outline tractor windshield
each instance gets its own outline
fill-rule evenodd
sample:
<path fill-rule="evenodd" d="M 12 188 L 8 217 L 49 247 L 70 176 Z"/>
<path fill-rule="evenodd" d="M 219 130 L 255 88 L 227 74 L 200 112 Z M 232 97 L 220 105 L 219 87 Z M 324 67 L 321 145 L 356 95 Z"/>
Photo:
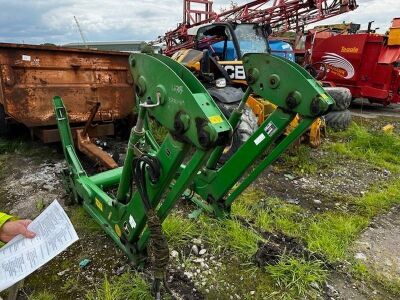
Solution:
<path fill-rule="evenodd" d="M 261 26 L 253 23 L 241 24 L 234 23 L 230 25 L 223 23 L 218 23 L 216 24 L 208 25 L 203 27 L 198 30 L 196 38 L 197 43 L 196 48 L 198 50 L 202 50 L 206 49 L 211 53 L 209 54 L 218 60 L 229 61 L 237 60 L 247 53 L 264 53 L 268 52 L 268 41 Z"/>
<path fill-rule="evenodd" d="M 267 39 L 263 33 L 261 27 L 256 24 L 236 24 L 235 29 L 235 33 L 240 47 L 241 55 L 242 56 L 247 53 L 264 53 L 268 52 L 268 43 Z"/>

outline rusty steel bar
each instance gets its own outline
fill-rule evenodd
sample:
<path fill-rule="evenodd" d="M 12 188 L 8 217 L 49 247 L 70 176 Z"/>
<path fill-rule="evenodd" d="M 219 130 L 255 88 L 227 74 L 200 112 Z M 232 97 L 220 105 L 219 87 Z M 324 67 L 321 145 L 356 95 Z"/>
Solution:
<path fill-rule="evenodd" d="M 82 135 L 85 136 L 88 134 L 88 130 L 92 123 L 100 107 L 100 102 L 96 102 L 92 108 L 88 119 L 83 130 Z"/>
<path fill-rule="evenodd" d="M 80 151 L 90 158 L 95 161 L 97 161 L 102 165 L 108 169 L 113 169 L 118 167 L 118 165 L 110 155 L 92 143 L 88 135 L 83 135 L 83 130 L 77 130 L 77 143 L 79 151 Z"/>

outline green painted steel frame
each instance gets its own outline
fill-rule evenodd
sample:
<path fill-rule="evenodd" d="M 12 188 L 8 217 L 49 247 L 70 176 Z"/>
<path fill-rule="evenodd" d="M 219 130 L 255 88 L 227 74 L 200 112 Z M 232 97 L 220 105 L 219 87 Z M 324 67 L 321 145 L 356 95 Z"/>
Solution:
<path fill-rule="evenodd" d="M 76 155 L 68 122 L 66 110 L 60 97 L 54 97 L 55 113 L 59 129 L 65 157 L 68 164 L 68 188 L 77 202 L 82 200 L 83 206 L 133 262 L 139 263 L 143 256 L 149 236 L 146 226 L 146 216 L 139 192 L 131 193 L 133 159 L 143 152 L 156 157 L 161 165 L 161 174 L 157 183 L 153 183 L 147 178 L 148 194 L 153 207 L 157 207 L 157 212 L 160 220 L 164 220 L 182 194 L 191 186 L 197 195 L 193 200 L 196 204 L 219 217 L 223 217 L 229 214 L 231 204 L 244 189 L 289 146 L 306 131 L 315 119 L 327 110 L 334 102 L 306 71 L 295 64 L 281 58 L 265 54 L 248 54 L 243 57 L 243 63 L 249 83 L 249 87 L 236 111 L 232 114 L 229 123 L 225 118 L 203 86 L 187 69 L 167 57 L 156 55 L 135 54 L 130 57 L 131 71 L 135 80 L 139 105 L 139 114 L 138 123 L 132 130 L 124 166 L 89 177 L 82 167 Z M 250 93 L 254 93 L 276 104 L 277 108 L 241 148 L 220 168 L 217 163 L 224 147 L 222 142 L 231 135 L 232 131 L 238 124 L 244 106 Z M 158 145 L 146 125 L 147 116 L 151 116 L 168 129 L 169 133 L 162 144 Z M 294 130 L 279 142 L 277 141 L 297 113 L 303 117 Z M 234 187 L 253 163 L 263 156 L 259 163 L 238 186 Z M 188 164 L 183 166 L 183 162 L 192 146 L 196 149 Z M 107 193 L 108 188 L 119 187 L 116 197 Z M 209 144 L 204 144 L 204 134 Z"/>
<path fill-rule="evenodd" d="M 221 148 L 215 150 L 212 154 L 207 166 L 195 179 L 193 186 L 193 190 L 201 199 L 195 196 L 192 200 L 198 205 L 206 210 L 210 210 L 210 205 L 217 217 L 224 217 L 230 213 L 230 208 L 234 200 L 269 166 L 297 139 L 309 128 L 316 118 L 320 116 L 332 106 L 334 101 L 312 77 L 300 66 L 285 59 L 267 54 L 248 54 L 243 57 L 243 63 L 248 81 L 249 87 L 239 105 L 239 110 L 234 112 L 233 116 L 228 120 L 235 129 L 240 119 L 240 109 L 245 103 L 250 92 L 255 94 L 277 105 L 277 109 L 264 121 L 258 129 L 238 150 L 224 165 L 218 168 L 216 163 L 221 155 Z M 277 137 L 282 137 L 287 127 L 298 113 L 302 118 L 295 129 L 278 143 Z M 248 170 L 250 166 L 258 160 L 264 156 L 255 168 L 236 186 L 238 182 Z"/>
<path fill-rule="evenodd" d="M 83 169 L 75 151 L 66 110 L 61 98 L 57 96 L 53 99 L 55 114 L 68 167 L 67 182 L 69 190 L 77 202 L 81 202 L 90 215 L 95 219 L 132 261 L 139 264 L 145 253 L 149 233 L 146 227 L 146 213 L 139 193 L 132 190 L 132 167 L 135 157 L 146 154 L 156 157 L 160 165 L 160 177 L 156 183 L 151 182 L 150 178 L 146 175 L 147 191 L 152 206 L 156 208 L 159 218 L 163 221 L 205 163 L 216 146 L 228 140 L 232 132 L 232 128 L 201 83 L 184 67 L 168 58 L 151 56 L 143 54 L 135 54 L 130 56 L 131 71 L 137 85 L 138 102 L 140 100 L 138 122 L 132 130 L 123 167 L 90 176 Z M 170 131 L 161 146 L 154 147 L 154 143 L 149 142 L 153 149 L 142 144 L 150 138 L 142 128 L 147 115 L 155 116 L 160 123 Z M 180 176 L 176 176 L 185 158 L 191 154 L 190 148 L 195 148 L 194 153 Z M 119 187 L 116 197 L 106 191 L 113 187 Z M 178 124 L 179 131 L 176 130 L 176 122 L 184 124 Z"/>

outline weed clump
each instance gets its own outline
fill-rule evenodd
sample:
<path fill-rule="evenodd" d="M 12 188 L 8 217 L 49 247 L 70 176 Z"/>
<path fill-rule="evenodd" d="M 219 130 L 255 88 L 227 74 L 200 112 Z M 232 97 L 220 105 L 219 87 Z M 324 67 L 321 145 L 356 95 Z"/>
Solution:
<path fill-rule="evenodd" d="M 29 300 L 55 300 L 57 299 L 56 296 L 47 291 L 44 291 L 36 293 L 29 297 Z"/>
<path fill-rule="evenodd" d="M 348 130 L 336 133 L 332 136 L 339 139 L 341 141 L 330 144 L 330 150 L 355 160 L 365 160 L 374 165 L 383 168 L 396 172 L 400 172 L 400 136 L 393 134 L 388 134 L 379 131 L 377 132 L 368 131 L 365 127 L 352 123 Z"/>
<path fill-rule="evenodd" d="M 246 227 L 240 223 L 237 219 L 226 219 L 228 220 L 210 222 L 209 218 L 203 217 L 201 221 L 203 230 L 203 238 L 207 241 L 211 248 L 216 253 L 231 253 L 237 258 L 250 262 L 258 249 L 258 241 L 262 240 L 261 236 L 251 228 Z"/>
<path fill-rule="evenodd" d="M 276 285 L 284 291 L 281 298 L 291 299 L 308 295 L 313 291 L 310 284 L 314 283 L 321 284 L 325 282 L 327 276 L 327 272 L 323 267 L 323 263 L 317 260 L 313 261 L 308 261 L 288 256 L 283 256 L 277 264 L 266 266 L 265 268 L 268 274 L 273 278 Z"/>
<path fill-rule="evenodd" d="M 74 225 L 77 230 L 81 230 L 88 233 L 101 232 L 102 232 L 102 230 L 100 226 L 85 210 L 82 206 L 73 206 L 69 212 L 69 216 L 73 225 Z"/>
<path fill-rule="evenodd" d="M 369 192 L 362 196 L 363 197 L 355 198 L 353 201 L 357 208 L 358 213 L 359 213 L 366 217 L 371 218 L 379 214 L 384 212 L 394 205 L 399 204 L 400 202 L 400 180 L 396 180 L 386 184 L 377 186 Z"/>
<path fill-rule="evenodd" d="M 100 299 L 109 300 L 140 299 L 145 300 L 151 300 L 155 298 L 151 294 L 150 288 L 146 281 L 141 277 L 140 278 L 139 274 L 127 272 L 122 275 L 118 277 L 114 277 L 110 280 L 105 276 L 102 284 L 93 291 L 86 294 L 86 300 L 96 300 Z"/>
<path fill-rule="evenodd" d="M 328 212 L 317 216 L 314 218 L 305 234 L 305 238 L 309 249 L 315 252 L 322 253 L 330 262 L 334 262 L 344 258 L 347 254 L 347 249 L 360 232 L 369 224 L 369 220 L 363 216 L 347 214 L 340 214 L 333 212 Z"/>
<path fill-rule="evenodd" d="M 169 215 L 162 224 L 164 233 L 166 236 L 170 244 L 175 247 L 181 246 L 187 244 L 187 241 L 191 239 L 200 234 L 199 229 L 197 228 L 195 223 L 188 219 L 179 216 L 173 215 Z"/>

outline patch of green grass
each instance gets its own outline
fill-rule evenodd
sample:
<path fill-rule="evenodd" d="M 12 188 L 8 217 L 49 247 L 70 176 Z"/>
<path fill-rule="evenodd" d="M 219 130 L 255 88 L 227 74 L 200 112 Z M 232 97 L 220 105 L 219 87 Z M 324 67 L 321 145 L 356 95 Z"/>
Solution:
<path fill-rule="evenodd" d="M 273 229 L 284 233 L 291 236 L 298 236 L 303 230 L 306 223 L 306 219 L 304 217 L 305 211 L 299 206 L 291 204 L 286 203 L 280 199 L 274 198 L 268 198 L 266 201 L 267 208 L 266 212 L 272 219 L 272 227 Z M 260 227 L 268 231 L 268 228 L 263 228 L 263 216 L 264 212 L 260 211 L 256 220 Z"/>
<path fill-rule="evenodd" d="M 243 217 L 244 219 L 253 221 L 256 226 L 264 231 L 273 232 L 281 232 L 287 235 L 297 237 L 302 239 L 307 243 L 307 247 L 312 251 L 322 254 L 331 262 L 336 262 L 345 258 L 349 253 L 348 251 L 349 247 L 363 229 L 367 227 L 372 218 L 387 211 L 392 206 L 400 203 L 400 180 L 394 180 L 382 185 L 377 186 L 363 196 L 347 199 L 352 205 L 352 212 L 348 213 L 331 211 L 310 216 L 307 211 L 299 206 L 290 204 L 276 198 L 266 198 L 260 191 L 254 190 L 244 194 L 243 196 L 235 201 L 232 208 L 233 215 Z"/>
<path fill-rule="evenodd" d="M 303 259 L 298 259 L 293 257 L 285 256 L 275 265 L 266 266 L 266 270 L 270 276 L 274 279 L 276 285 L 282 289 L 283 294 L 281 298 L 286 298 L 290 299 L 292 295 L 294 298 L 303 297 L 310 294 L 310 291 L 314 291 L 311 287 L 312 283 L 322 284 L 326 280 L 327 272 L 323 267 L 323 263 L 319 261 L 307 261 Z"/>
<path fill-rule="evenodd" d="M 102 232 L 102 228 L 101 227 L 85 210 L 82 206 L 77 205 L 75 206 L 70 207 L 69 213 L 68 213 L 72 223 L 75 227 L 78 230 L 83 231 L 89 233 L 98 232 Z"/>
<path fill-rule="evenodd" d="M 377 186 L 363 196 L 355 199 L 353 201 L 356 206 L 359 213 L 366 217 L 371 218 L 381 213 L 383 213 L 393 206 L 400 203 L 400 180 L 398 179 L 388 183 Z"/>
<path fill-rule="evenodd" d="M 374 285 L 378 284 L 385 290 L 396 296 L 400 296 L 400 278 L 395 278 L 391 279 L 377 272 L 370 268 L 365 264 L 358 261 L 353 262 L 351 267 L 350 272 L 356 279 L 361 280 L 370 284 Z"/>
<path fill-rule="evenodd" d="M 151 294 L 150 288 L 143 278 L 142 278 L 136 273 L 132 273 L 128 272 L 118 277 L 113 277 L 110 281 L 106 276 L 101 286 L 97 287 L 94 291 L 89 292 L 85 295 L 87 300 L 115 300 L 136 299 L 151 300 L 155 298 Z"/>
<path fill-rule="evenodd" d="M 69 278 L 65 280 L 63 286 L 62 284 L 61 290 L 66 293 L 77 292 L 83 289 L 81 288 L 83 287 L 79 282 L 78 276 L 70 276 L 72 277 L 67 277 Z"/>
<path fill-rule="evenodd" d="M 300 174 L 315 174 L 319 168 L 317 162 L 313 159 L 311 155 L 312 149 L 307 145 L 300 145 L 300 146 L 293 148 L 288 152 L 285 152 L 281 157 L 285 166 L 290 169 L 295 173 Z"/>
<path fill-rule="evenodd" d="M 241 299 L 277 299 L 277 297 L 280 293 L 276 287 L 272 278 L 263 270 L 253 265 L 245 265 L 228 259 L 215 271 L 208 275 L 205 279 L 206 284 L 200 288 L 206 299 L 229 299 L 229 295 L 239 295 Z M 209 288 L 211 284 L 213 288 Z"/>
<path fill-rule="evenodd" d="M 246 219 L 252 217 L 254 214 L 254 208 L 257 206 L 264 200 L 265 196 L 262 192 L 256 189 L 247 189 L 233 202 L 231 214 L 233 215 L 231 216 L 238 216 L 242 217 Z"/>
<path fill-rule="evenodd" d="M 47 291 L 43 291 L 34 294 L 27 299 L 32 300 L 55 300 L 57 299 L 55 295 Z"/>
<path fill-rule="evenodd" d="M 358 279 L 364 280 L 369 278 L 369 271 L 367 266 L 363 263 L 359 261 L 354 261 L 351 267 L 351 272 L 354 277 Z"/>
<path fill-rule="evenodd" d="M 214 252 L 228 252 L 245 261 L 250 261 L 258 249 L 257 242 L 263 238 L 251 228 L 248 228 L 242 225 L 238 220 L 232 219 L 228 219 L 220 221 L 216 221 L 206 217 L 201 217 L 201 226 L 203 230 L 202 233 L 204 239 L 208 241 L 209 244 Z"/>
<path fill-rule="evenodd" d="M 352 213 L 345 213 L 329 212 L 314 216 L 311 220 L 309 225 L 304 233 L 307 244 L 309 249 L 323 254 L 330 262 L 338 261 L 344 258 L 348 253 L 348 248 L 362 230 L 368 226 L 372 218 L 387 211 L 391 207 L 400 203 L 400 180 L 394 180 L 383 185 L 377 186 L 363 196 L 350 199 L 350 202 L 356 207 Z"/>
<path fill-rule="evenodd" d="M 44 200 L 43 198 L 40 198 L 36 200 L 36 207 L 38 211 L 42 211 L 44 209 L 45 205 Z"/>
<path fill-rule="evenodd" d="M 249 260 L 256 253 L 258 249 L 257 242 L 262 239 L 259 235 L 252 230 L 248 228 L 246 228 L 237 221 L 235 220 L 226 220 L 224 226 L 224 231 L 226 231 L 226 235 L 225 237 L 228 249 L 230 249 L 240 257 Z"/>
<path fill-rule="evenodd" d="M 20 151 L 21 152 L 25 151 L 30 148 L 29 147 L 28 144 L 24 142 L 21 140 L 16 139 L 12 139 L 8 140 L 9 139 L 4 139 L 0 138 L 0 154 L 8 153 L 12 153 L 16 151 Z"/>
<path fill-rule="evenodd" d="M 232 215 L 242 217 L 245 219 L 253 219 L 256 225 L 265 231 L 279 231 L 291 236 L 296 236 L 300 235 L 305 220 L 304 215 L 305 211 L 299 206 L 287 203 L 277 198 L 266 198 L 259 190 L 251 190 L 240 197 L 233 203 L 232 210 Z"/>
<path fill-rule="evenodd" d="M 254 213 L 251 207 L 242 202 L 240 202 L 236 200 L 233 204 L 231 210 L 231 215 L 235 217 L 241 217 L 245 219 L 250 219 L 253 217 Z"/>
<path fill-rule="evenodd" d="M 187 244 L 188 240 L 189 240 L 200 234 L 199 229 L 194 221 L 188 219 L 181 216 L 173 215 L 169 215 L 164 221 L 162 225 L 165 234 L 168 240 L 169 244 L 175 247 L 181 246 Z"/>
<path fill-rule="evenodd" d="M 352 159 L 368 161 L 370 164 L 396 172 L 400 172 L 400 137 L 395 134 L 387 134 L 380 131 L 376 132 L 370 131 L 366 128 L 359 125 L 353 122 L 351 126 L 345 131 L 332 134 L 332 137 L 340 141 L 333 143 L 328 146 L 332 151 L 340 154 Z"/>
<path fill-rule="evenodd" d="M 308 228 L 307 232 L 305 232 L 305 239 L 310 250 L 315 252 L 322 253 L 330 262 L 336 262 L 346 257 L 348 248 L 361 231 L 369 224 L 369 220 L 363 216 L 348 214 L 343 214 L 332 212 L 328 212 L 316 216 Z"/>

